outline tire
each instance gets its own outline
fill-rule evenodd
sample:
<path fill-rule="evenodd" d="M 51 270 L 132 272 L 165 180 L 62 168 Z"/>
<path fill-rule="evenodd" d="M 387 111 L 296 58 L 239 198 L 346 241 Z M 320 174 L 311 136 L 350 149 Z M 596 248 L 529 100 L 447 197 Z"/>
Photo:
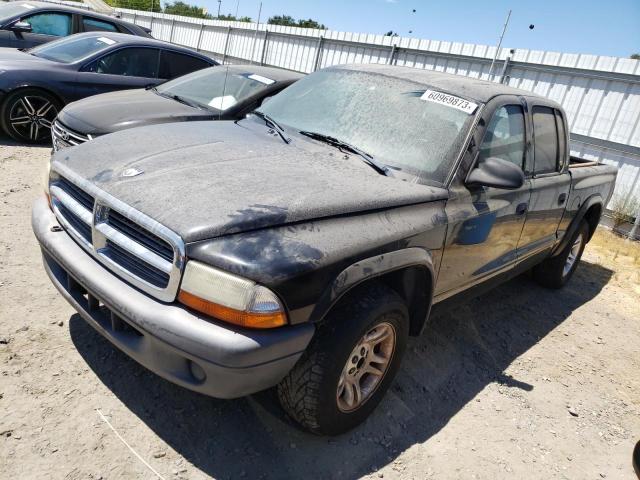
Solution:
<path fill-rule="evenodd" d="M 589 225 L 583 220 L 577 230 L 572 236 L 566 247 L 557 256 L 548 258 L 533 269 L 533 278 L 542 286 L 553 289 L 558 289 L 564 286 L 570 279 L 578 266 L 589 236 Z"/>
<path fill-rule="evenodd" d="M 358 290 L 343 301 L 332 311 L 317 332 L 303 356 L 277 387 L 279 401 L 290 417 L 306 430 L 319 435 L 335 435 L 343 433 L 362 423 L 376 407 L 391 384 L 398 370 L 406 348 L 409 328 L 409 319 L 406 305 L 396 293 L 387 287 L 375 284 Z M 361 396 L 358 405 L 355 383 L 359 385 Z M 360 343 L 366 334 L 369 341 L 364 344 Z M 388 358 L 386 364 L 375 359 Z M 375 370 L 383 375 L 368 373 Z M 366 345 L 367 354 L 361 350 Z"/>
<path fill-rule="evenodd" d="M 61 107 L 59 100 L 46 91 L 34 88 L 24 88 L 11 93 L 6 98 L 0 109 L 0 122 L 3 130 L 15 140 L 22 143 L 36 144 L 51 142 L 51 126 Z"/>

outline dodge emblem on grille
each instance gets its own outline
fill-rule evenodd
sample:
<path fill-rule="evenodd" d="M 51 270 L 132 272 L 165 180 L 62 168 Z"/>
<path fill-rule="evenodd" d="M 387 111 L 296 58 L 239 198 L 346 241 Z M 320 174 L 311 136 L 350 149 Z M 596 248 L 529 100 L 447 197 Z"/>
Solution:
<path fill-rule="evenodd" d="M 143 171 L 136 168 L 128 168 L 123 171 L 121 175 L 123 176 L 121 177 L 134 177 L 144 173 Z"/>

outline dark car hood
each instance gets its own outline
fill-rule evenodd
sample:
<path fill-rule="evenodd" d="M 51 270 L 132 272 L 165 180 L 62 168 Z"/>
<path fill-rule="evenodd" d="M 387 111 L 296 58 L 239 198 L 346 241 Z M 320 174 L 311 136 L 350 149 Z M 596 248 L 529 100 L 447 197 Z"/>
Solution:
<path fill-rule="evenodd" d="M 31 67 L 40 64 L 40 65 L 45 64 L 49 65 L 57 63 L 20 51 L 14 48 L 0 48 L 0 69 L 18 69 L 26 67 Z"/>
<path fill-rule="evenodd" d="M 213 118 L 213 112 L 192 107 L 159 95 L 152 90 L 137 89 L 113 92 L 94 96 L 69 104 L 60 112 L 58 119 L 69 128 L 83 134 L 100 135 L 134 127 L 163 123 L 185 121 L 198 119 L 202 120 Z"/>
<path fill-rule="evenodd" d="M 380 175 L 356 156 L 347 156 L 333 147 L 301 139 L 286 144 L 272 131 L 251 119 L 237 124 L 229 121 L 177 123 L 149 126 L 115 133 L 54 154 L 54 168 L 59 170 L 67 168 L 122 201 L 175 231 L 187 242 L 191 242 L 244 231 L 325 217 L 432 201 L 447 198 L 446 189 L 410 183 Z M 132 167 L 145 173 L 132 177 L 123 177 L 123 171 Z"/>

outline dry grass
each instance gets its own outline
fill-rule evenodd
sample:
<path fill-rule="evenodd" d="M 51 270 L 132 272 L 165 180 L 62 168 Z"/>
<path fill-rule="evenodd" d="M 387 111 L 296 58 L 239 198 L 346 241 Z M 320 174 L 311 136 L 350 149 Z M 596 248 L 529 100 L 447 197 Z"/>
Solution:
<path fill-rule="evenodd" d="M 600 227 L 596 231 L 591 241 L 585 250 L 585 259 L 607 267 L 615 271 L 613 280 L 619 283 L 624 283 L 631 287 L 631 290 L 640 295 L 640 242 L 629 240 L 611 231 Z"/>

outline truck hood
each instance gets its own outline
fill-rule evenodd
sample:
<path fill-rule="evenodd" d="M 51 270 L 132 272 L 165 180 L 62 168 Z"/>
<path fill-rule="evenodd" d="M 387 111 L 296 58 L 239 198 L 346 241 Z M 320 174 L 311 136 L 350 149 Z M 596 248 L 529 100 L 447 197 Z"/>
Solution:
<path fill-rule="evenodd" d="M 355 155 L 347 155 L 332 147 L 302 138 L 296 138 L 289 145 L 260 121 L 248 119 L 238 123 L 228 121 L 176 123 L 157 125 L 122 131 L 56 153 L 53 158 L 53 168 L 62 172 L 67 169 L 176 232 L 188 243 L 224 235 L 308 220 L 446 199 L 446 189 L 410 183 L 379 174 Z M 136 176 L 122 176 L 126 170 L 128 175 L 139 172 Z"/>
<path fill-rule="evenodd" d="M 124 129 L 160 123 L 166 123 L 183 121 L 211 119 L 215 116 L 213 112 L 198 109 L 158 95 L 151 90 L 136 89 L 107 93 L 86 98 L 67 105 L 58 116 L 59 121 L 71 129 L 85 135 L 100 135 L 114 132 Z"/>

